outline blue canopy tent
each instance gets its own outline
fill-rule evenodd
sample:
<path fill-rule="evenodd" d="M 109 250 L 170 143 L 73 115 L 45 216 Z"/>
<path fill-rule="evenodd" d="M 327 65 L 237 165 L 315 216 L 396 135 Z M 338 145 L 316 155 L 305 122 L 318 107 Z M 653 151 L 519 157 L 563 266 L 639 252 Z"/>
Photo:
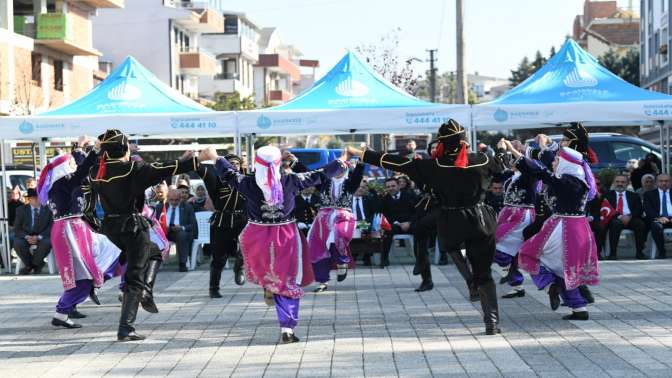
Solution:
<path fill-rule="evenodd" d="M 582 121 L 589 125 L 641 125 L 672 119 L 672 96 L 639 88 L 626 82 L 599 64 L 596 59 L 585 51 L 572 40 L 568 39 L 557 54 L 529 78 L 494 101 L 473 106 L 473 126 L 479 130 L 501 130 L 525 128 L 533 128 L 575 121 Z"/>
<path fill-rule="evenodd" d="M 239 131 L 244 134 L 286 135 L 291 134 L 311 134 L 316 135 L 358 133 L 385 133 L 402 132 L 410 134 L 417 133 L 434 132 L 442 122 L 453 117 L 468 126 L 470 120 L 470 108 L 466 105 L 441 105 L 420 100 L 400 90 L 375 72 L 354 53 L 348 51 L 343 58 L 323 77 L 304 93 L 283 105 L 271 108 L 239 113 Z"/>
<path fill-rule="evenodd" d="M 132 57 L 128 57 L 111 72 L 106 79 L 84 96 L 59 108 L 37 115 L 22 117 L 0 117 L 0 139 L 29 139 L 59 137 L 76 137 L 83 134 L 97 135 L 109 128 L 119 128 L 132 135 L 165 135 L 188 134 L 233 135 L 235 131 L 235 114 L 231 112 L 216 112 L 193 101 L 162 82 Z"/>

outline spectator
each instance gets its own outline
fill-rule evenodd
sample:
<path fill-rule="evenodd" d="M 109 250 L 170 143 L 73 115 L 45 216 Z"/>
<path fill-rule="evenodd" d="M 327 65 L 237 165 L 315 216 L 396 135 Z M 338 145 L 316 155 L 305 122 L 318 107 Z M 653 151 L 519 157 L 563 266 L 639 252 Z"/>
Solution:
<path fill-rule="evenodd" d="M 35 178 L 31 177 L 30 177 L 26 179 L 25 184 L 26 189 L 35 189 L 37 186 L 37 182 Z"/>
<path fill-rule="evenodd" d="M 661 165 L 660 161 L 656 155 L 652 153 L 648 153 L 645 157 L 646 158 L 640 161 L 637 168 L 632 171 L 630 178 L 632 184 L 635 191 L 641 188 L 642 178 L 644 175 L 649 174 L 657 175 L 660 172 L 659 169 Z"/>
<path fill-rule="evenodd" d="M 373 220 L 373 216 L 376 212 L 376 203 L 375 199 L 367 194 L 368 190 L 367 182 L 363 181 L 353 195 L 352 204 L 352 213 L 357 223 L 364 222 L 369 223 L 369 227 Z M 362 238 L 351 241 L 351 246 L 356 246 L 353 249 L 353 258 L 356 258 L 355 253 L 362 256 L 363 264 L 365 266 L 371 266 L 371 255 L 372 253 L 370 240 L 366 241 L 366 235 L 369 231 L 369 229 L 365 229 L 360 231 L 362 232 Z"/>
<path fill-rule="evenodd" d="M 640 162 L 636 159 L 631 159 L 627 161 L 625 169 L 630 175 L 634 169 L 635 170 L 638 167 L 639 163 Z"/>
<path fill-rule="evenodd" d="M 386 194 L 381 201 L 381 211 L 392 227 L 391 231 L 385 233 L 383 244 L 383 248 L 380 267 L 383 268 L 389 265 L 389 251 L 392 245 L 393 235 L 398 234 L 405 234 L 409 232 L 410 226 L 410 221 L 415 214 L 414 201 L 408 193 L 399 192 L 399 185 L 396 178 L 388 178 L 385 182 L 385 188 Z"/>
<path fill-rule="evenodd" d="M 481 152 L 489 156 L 490 157 L 494 157 L 495 153 L 495 151 L 489 146 L 484 143 L 480 142 L 482 143 L 478 143 L 477 147 L 479 152 Z"/>
<path fill-rule="evenodd" d="M 628 186 L 628 178 L 625 174 L 614 176 L 613 189 L 606 194 L 605 198 L 616 211 L 616 215 L 610 220 L 606 228 L 607 236 L 609 237 L 610 249 L 607 260 L 616 260 L 618 244 L 621 232 L 624 228 L 631 230 L 635 233 L 636 254 L 637 259 L 644 259 L 643 249 L 646 237 L 646 226 L 643 217 L 643 213 L 641 199 L 636 193 L 626 190 Z"/>
<path fill-rule="evenodd" d="M 8 191 L 8 201 L 7 208 L 8 214 L 7 214 L 9 230 L 9 241 L 10 245 L 14 245 L 14 225 L 16 213 L 16 209 L 24 205 L 24 204 L 21 200 L 21 193 L 18 185 L 12 189 Z"/>
<path fill-rule="evenodd" d="M 48 207 L 40 205 L 36 190 L 31 187 L 26 194 L 29 203 L 16 209 L 16 216 L 14 222 L 14 231 L 15 233 L 14 248 L 17 254 L 23 263 L 24 267 L 20 271 L 20 275 L 26 275 L 31 273 L 39 274 L 44 266 L 44 258 L 48 255 L 51 250 L 50 234 L 53 221 L 51 211 Z"/>
<path fill-rule="evenodd" d="M 296 156 L 292 154 L 289 150 L 286 149 L 281 152 L 282 159 L 283 169 L 287 172 L 299 173 L 308 172 L 308 168 L 300 162 Z"/>
<path fill-rule="evenodd" d="M 202 185 L 198 185 L 196 189 L 196 195 L 187 201 L 193 206 L 194 212 L 210 211 L 214 211 L 214 206 L 206 191 L 205 187 Z"/>
<path fill-rule="evenodd" d="M 296 196 L 295 205 L 295 215 L 297 222 L 297 227 L 301 230 L 304 235 L 307 235 L 308 230 L 312 223 L 317 213 L 320 199 L 319 195 L 315 194 L 315 187 L 309 187 L 302 190 L 300 194 Z"/>
<path fill-rule="evenodd" d="M 168 200 L 169 206 L 166 210 L 167 230 L 167 239 L 175 243 L 179 260 L 179 272 L 186 272 L 187 268 L 186 264 L 192 248 L 193 241 L 197 236 L 198 229 L 194 211 L 191 205 L 182 201 L 183 195 L 178 189 L 171 189 L 168 194 Z"/>
<path fill-rule="evenodd" d="M 666 258 L 666 255 L 663 230 L 667 228 L 672 228 L 672 204 L 670 201 L 670 176 L 666 174 L 661 174 L 656 178 L 657 190 L 653 190 L 645 193 L 643 202 L 644 206 L 644 211 L 651 230 L 651 235 L 656 245 L 658 252 L 658 258 L 662 259 Z"/>
<path fill-rule="evenodd" d="M 491 206 L 495 211 L 498 214 L 504 206 L 504 197 L 503 182 L 499 179 L 493 179 L 490 184 L 488 191 L 486 192 L 485 203 Z"/>
<path fill-rule="evenodd" d="M 650 191 L 656 189 L 656 183 L 655 185 L 656 180 L 654 175 L 652 174 L 645 174 L 641 179 L 641 187 L 635 191 L 637 192 L 635 193 L 639 194 L 642 199 L 645 192 Z"/>
<path fill-rule="evenodd" d="M 150 202 L 151 207 L 155 207 L 159 204 L 165 204 L 167 201 L 168 190 L 169 190 L 168 186 L 165 182 L 161 182 L 163 183 L 157 185 L 154 190 L 154 197 L 151 203 Z"/>
<path fill-rule="evenodd" d="M 181 179 L 177 181 L 177 185 L 176 186 L 179 191 L 181 195 L 181 202 L 185 202 L 189 201 L 192 197 L 191 192 L 191 188 L 188 180 Z"/>
<path fill-rule="evenodd" d="M 399 187 L 399 191 L 407 194 L 411 197 L 413 201 L 417 201 L 417 196 L 414 189 L 414 184 L 413 182 L 408 176 L 404 175 L 399 175 L 401 176 L 397 176 L 397 180 Z"/>
<path fill-rule="evenodd" d="M 409 159 L 419 159 L 423 158 L 416 152 L 417 146 L 416 142 L 412 139 L 407 142 L 407 143 L 405 147 L 405 153 L 401 155 L 404 156 L 408 158 Z"/>

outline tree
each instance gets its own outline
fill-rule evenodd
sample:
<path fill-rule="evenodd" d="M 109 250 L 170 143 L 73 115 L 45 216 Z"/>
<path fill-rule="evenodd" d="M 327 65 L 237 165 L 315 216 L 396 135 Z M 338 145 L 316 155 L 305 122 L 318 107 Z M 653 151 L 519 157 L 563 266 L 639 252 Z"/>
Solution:
<path fill-rule="evenodd" d="M 399 55 L 398 49 L 399 43 L 399 34 L 402 28 L 396 28 L 378 38 L 380 39 L 376 43 L 366 44 L 359 44 L 355 49 L 375 71 L 396 86 L 410 94 L 415 96 L 420 75 L 414 72 L 412 65 L 412 59 L 403 60 Z"/>
<path fill-rule="evenodd" d="M 253 95 L 243 98 L 241 98 L 240 93 L 236 91 L 232 93 L 228 94 L 220 92 L 216 92 L 214 96 L 215 103 L 208 106 L 217 111 L 244 110 L 250 110 L 256 108 Z"/>
<path fill-rule="evenodd" d="M 436 77 L 437 93 L 437 102 L 454 104 L 456 101 L 456 78 L 454 72 L 445 72 Z M 415 95 L 421 98 L 430 98 L 429 89 L 429 80 L 425 78 L 418 82 L 418 88 Z M 478 103 L 478 97 L 471 87 L 468 94 L 468 104 L 474 104 Z"/>
<path fill-rule="evenodd" d="M 535 58 L 531 65 L 531 70 L 533 71 L 529 74 L 531 75 L 546 64 L 547 60 L 541 53 L 539 50 L 535 53 Z"/>
<path fill-rule="evenodd" d="M 532 73 L 532 66 L 531 66 L 528 58 L 524 57 L 522 61 L 519 64 L 517 70 L 511 70 L 511 74 L 510 81 L 512 86 L 515 86 L 521 83 L 529 77 Z"/>
<path fill-rule="evenodd" d="M 631 48 L 623 54 L 618 54 L 615 50 L 611 49 L 599 57 L 598 61 L 603 66 L 626 81 L 636 86 L 639 86 L 639 50 L 635 48 Z"/>

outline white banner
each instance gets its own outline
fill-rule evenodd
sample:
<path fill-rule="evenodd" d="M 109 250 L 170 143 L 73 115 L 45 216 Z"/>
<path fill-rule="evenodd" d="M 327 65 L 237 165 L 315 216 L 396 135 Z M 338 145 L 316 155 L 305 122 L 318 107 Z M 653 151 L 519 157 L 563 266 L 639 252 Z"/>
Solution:
<path fill-rule="evenodd" d="M 195 112 L 193 113 L 166 113 L 144 114 L 75 116 L 71 117 L 52 116 L 0 117 L 0 139 L 31 140 L 38 140 L 42 138 L 75 137 L 82 135 L 96 136 L 111 128 L 116 128 L 127 134 L 141 136 L 182 135 L 194 137 L 213 136 L 234 136 L 236 128 L 236 112 Z"/>
<path fill-rule="evenodd" d="M 329 110 L 283 111 L 259 110 L 238 112 L 240 134 L 275 135 L 327 135 L 357 133 L 371 133 L 376 134 L 397 133 L 412 134 L 436 132 L 441 124 L 451 118 L 455 119 L 466 127 L 470 125 L 470 107 L 466 105 L 436 105 L 438 106 L 407 108 L 348 109 Z"/>
<path fill-rule="evenodd" d="M 473 106 L 473 125 L 479 130 L 502 130 L 543 127 L 549 125 L 579 121 L 594 125 L 646 125 L 658 121 L 672 120 L 672 101 L 655 101 L 590 102 L 572 103 L 529 104 L 515 105 L 510 104 L 497 106 L 485 104 Z"/>

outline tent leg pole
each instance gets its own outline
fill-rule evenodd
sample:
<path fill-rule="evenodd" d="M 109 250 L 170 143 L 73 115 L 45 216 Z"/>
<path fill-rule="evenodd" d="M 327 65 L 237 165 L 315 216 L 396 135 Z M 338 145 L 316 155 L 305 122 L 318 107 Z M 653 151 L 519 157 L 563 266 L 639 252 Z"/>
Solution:
<path fill-rule="evenodd" d="M 666 160 L 663 172 L 668 173 L 669 173 L 670 159 L 670 128 L 669 124 L 664 123 L 665 127 L 666 135 L 665 141 L 666 147 L 665 152 L 666 150 Z"/>
<path fill-rule="evenodd" d="M 0 199 L 1 209 L 0 220 L 0 230 L 2 231 L 0 237 L 0 243 L 2 243 L 2 253 L 4 254 L 3 258 L 6 272 L 11 274 L 11 255 L 9 241 L 8 209 L 6 190 L 7 185 L 5 184 L 6 176 L 5 142 L 3 139 L 0 143 L 0 162 L 2 173 L 2 180 L 1 180 L 3 187 L 2 199 Z"/>

